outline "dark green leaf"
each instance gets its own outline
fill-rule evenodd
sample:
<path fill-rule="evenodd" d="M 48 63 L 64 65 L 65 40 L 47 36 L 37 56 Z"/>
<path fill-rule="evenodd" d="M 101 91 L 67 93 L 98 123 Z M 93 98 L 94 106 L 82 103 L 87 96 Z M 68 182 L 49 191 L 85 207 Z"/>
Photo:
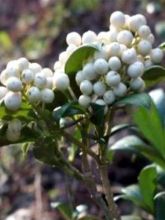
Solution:
<path fill-rule="evenodd" d="M 164 220 L 165 218 L 165 192 L 160 192 L 162 193 L 158 193 L 155 197 L 155 212 L 156 212 L 155 216 L 155 220 Z"/>
<path fill-rule="evenodd" d="M 154 66 L 147 68 L 144 73 L 143 76 L 143 78 L 147 86 L 152 86 L 157 84 L 157 83 L 165 81 L 165 68 L 161 66 Z"/>
<path fill-rule="evenodd" d="M 134 114 L 134 121 L 138 127 L 140 131 L 144 136 L 153 146 L 160 155 L 160 158 L 165 158 L 165 131 L 163 125 L 163 124 L 156 108 L 153 104 L 152 107 L 149 109 L 143 108 L 139 108 Z"/>
<path fill-rule="evenodd" d="M 98 51 L 98 47 L 97 49 L 96 46 L 92 45 L 85 45 L 87 46 L 83 46 L 79 48 L 71 54 L 71 55 L 67 61 L 65 65 L 65 72 L 68 74 L 73 74 L 77 72 L 82 69 L 84 62 L 89 58 L 97 51 Z"/>
<path fill-rule="evenodd" d="M 99 126 L 103 125 L 104 121 L 104 112 L 105 106 L 94 103 L 91 103 L 92 111 L 93 111 L 92 115 L 91 120 L 95 125 L 101 125 Z"/>
<path fill-rule="evenodd" d="M 154 200 L 153 200 L 156 190 L 157 181 L 156 183 L 157 174 L 156 167 L 153 165 L 151 165 L 146 167 L 141 171 L 138 180 L 139 178 L 139 184 L 141 193 L 143 196 L 143 198 L 144 202 L 148 208 L 148 209 L 152 214 L 154 211 Z"/>
<path fill-rule="evenodd" d="M 117 134 L 116 133 L 121 131 L 125 129 L 128 129 L 133 127 L 133 125 L 129 124 L 119 124 L 121 125 L 117 125 L 113 127 L 112 127 L 111 131 L 111 135 Z"/>
<path fill-rule="evenodd" d="M 65 204 L 67 203 L 53 202 L 55 203 L 51 203 L 52 208 L 59 210 L 60 214 L 61 213 L 65 220 L 73 220 L 72 215 L 73 215 L 73 211 L 70 206 L 69 203 Z"/>
<path fill-rule="evenodd" d="M 129 105 L 136 106 L 142 106 L 146 108 L 150 108 L 151 104 L 152 103 L 151 98 L 148 94 L 144 93 L 139 93 L 141 94 L 133 94 L 125 97 L 116 102 L 114 105 L 121 106 Z"/>

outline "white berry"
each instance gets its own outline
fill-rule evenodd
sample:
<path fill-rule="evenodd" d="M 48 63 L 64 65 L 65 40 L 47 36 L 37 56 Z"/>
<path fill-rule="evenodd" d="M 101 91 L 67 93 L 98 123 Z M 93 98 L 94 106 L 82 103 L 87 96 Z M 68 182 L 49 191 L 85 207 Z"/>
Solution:
<path fill-rule="evenodd" d="M 121 62 L 119 58 L 115 56 L 113 57 L 111 57 L 108 62 L 109 66 L 111 70 L 116 71 L 120 69 L 121 67 Z"/>
<path fill-rule="evenodd" d="M 109 46 L 109 55 L 112 56 L 119 56 L 121 51 L 120 44 L 116 42 L 112 42 Z"/>
<path fill-rule="evenodd" d="M 109 71 L 107 74 L 105 79 L 108 86 L 116 86 L 120 83 L 121 79 L 120 75 L 116 72 L 114 71 Z"/>
<path fill-rule="evenodd" d="M 50 89 L 46 88 L 42 90 L 41 91 L 41 101 L 45 103 L 52 103 L 54 99 L 54 92 Z"/>
<path fill-rule="evenodd" d="M 91 101 L 91 98 L 89 96 L 85 95 L 81 95 L 78 100 L 79 104 L 84 107 L 86 107 L 84 108 L 88 107 Z"/>
<path fill-rule="evenodd" d="M 132 64 L 128 67 L 127 74 L 132 78 L 136 78 L 142 75 L 144 71 L 144 66 L 142 62 L 138 61 Z"/>
<path fill-rule="evenodd" d="M 85 81 L 81 82 L 80 87 L 81 92 L 85 95 L 90 95 L 92 93 L 93 87 L 91 82 L 87 80 L 83 80 Z"/>
<path fill-rule="evenodd" d="M 22 57 L 23 58 L 19 58 L 17 61 L 19 69 L 22 71 L 25 69 L 27 69 L 29 66 L 29 62 L 26 58 Z"/>
<path fill-rule="evenodd" d="M 0 101 L 4 98 L 8 91 L 6 87 L 0 86 Z"/>
<path fill-rule="evenodd" d="M 23 82 L 29 84 L 27 83 L 31 83 L 34 79 L 34 74 L 32 70 L 30 69 L 24 69 L 22 73 L 22 80 Z"/>
<path fill-rule="evenodd" d="M 151 32 L 150 28 L 146 25 L 144 25 L 140 27 L 138 31 L 138 33 L 140 37 L 145 39 L 149 36 Z"/>
<path fill-rule="evenodd" d="M 105 92 L 103 98 L 105 103 L 109 105 L 110 104 L 112 104 L 115 100 L 115 96 L 112 90 L 109 90 Z"/>
<path fill-rule="evenodd" d="M 101 96 L 105 93 L 106 88 L 104 83 L 100 81 L 96 82 L 93 86 L 93 90 L 96 95 Z"/>
<path fill-rule="evenodd" d="M 34 85 L 38 87 L 39 88 L 44 88 L 46 84 L 46 79 L 45 75 L 41 72 L 40 72 L 36 74 L 34 78 Z"/>
<path fill-rule="evenodd" d="M 132 43 L 133 39 L 133 36 L 131 32 L 126 30 L 123 30 L 122 32 L 121 30 L 117 36 L 117 40 L 118 42 L 127 46 L 128 46 Z"/>
<path fill-rule="evenodd" d="M 27 92 L 28 99 L 30 103 L 35 103 L 40 102 L 41 98 L 41 92 L 39 88 L 33 86 L 33 87 L 30 88 Z"/>
<path fill-rule="evenodd" d="M 81 38 L 80 34 L 79 34 L 76 32 L 72 32 L 68 34 L 66 38 L 66 41 L 68 45 L 72 44 L 78 46 L 81 44 Z"/>
<path fill-rule="evenodd" d="M 144 89 L 145 85 L 144 80 L 142 78 L 138 77 L 138 78 L 131 80 L 130 85 L 131 89 L 136 91 L 139 90 L 137 91 Z"/>
<path fill-rule="evenodd" d="M 120 28 L 124 26 L 125 22 L 125 16 L 122 12 L 118 11 L 114 12 L 113 12 L 110 17 L 110 23 L 114 26 Z"/>
<path fill-rule="evenodd" d="M 81 82 L 85 80 L 84 72 L 82 71 L 78 71 L 75 78 L 77 84 L 80 85 Z"/>
<path fill-rule="evenodd" d="M 161 62 L 163 58 L 163 52 L 160 48 L 156 48 L 152 50 L 151 49 L 150 58 L 151 56 L 151 60 L 153 63 L 157 63 L 156 64 Z"/>
<path fill-rule="evenodd" d="M 12 110 L 10 111 L 15 111 L 19 109 L 21 106 L 22 98 L 21 100 L 21 95 L 20 93 L 8 92 L 5 97 L 4 99 L 4 103 L 7 109 Z"/>
<path fill-rule="evenodd" d="M 68 89 L 69 85 L 70 85 L 70 81 L 68 75 L 64 73 L 57 73 L 56 75 L 55 73 L 54 80 L 54 84 L 56 89 L 63 91 L 67 89 Z"/>
<path fill-rule="evenodd" d="M 116 87 L 115 86 L 113 91 L 116 96 L 121 97 L 125 95 L 127 91 L 127 88 L 125 84 L 121 83 L 119 83 Z"/>
<path fill-rule="evenodd" d="M 22 83 L 21 80 L 16 77 L 13 76 L 13 77 L 8 78 L 6 85 L 7 89 L 12 91 L 15 92 L 21 91 L 22 87 Z"/>
<path fill-rule="evenodd" d="M 131 64 L 135 62 L 137 59 L 137 57 L 136 50 L 133 48 L 129 49 L 128 49 L 124 51 L 123 52 L 121 58 L 123 62 L 127 64 Z"/>
<path fill-rule="evenodd" d="M 152 48 L 152 46 L 150 42 L 146 40 L 141 40 L 138 45 L 137 48 L 139 53 L 143 55 L 144 56 L 148 55 L 150 52 Z"/>
<path fill-rule="evenodd" d="M 82 36 L 82 43 L 84 44 L 88 44 L 95 43 L 97 40 L 97 36 L 95 32 L 91 31 L 89 31 L 85 32 Z"/>
<path fill-rule="evenodd" d="M 42 70 L 41 64 L 40 66 L 38 63 L 30 63 L 29 65 L 29 69 L 30 69 L 35 73 L 33 74 L 38 73 Z"/>
<path fill-rule="evenodd" d="M 108 64 L 106 60 L 102 58 L 100 58 L 96 60 L 94 64 L 94 68 L 95 72 L 101 75 L 103 75 L 107 73 L 108 69 Z"/>
<path fill-rule="evenodd" d="M 85 79 L 90 80 L 91 80 L 95 79 L 97 74 L 96 74 L 93 63 L 88 63 L 84 66 L 83 70 L 83 74 L 85 78 Z"/>

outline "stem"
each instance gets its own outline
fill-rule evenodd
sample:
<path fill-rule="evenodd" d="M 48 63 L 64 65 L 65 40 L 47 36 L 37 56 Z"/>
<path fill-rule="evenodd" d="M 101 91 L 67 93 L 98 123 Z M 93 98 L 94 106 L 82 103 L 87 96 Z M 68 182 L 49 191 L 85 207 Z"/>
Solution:
<path fill-rule="evenodd" d="M 108 166 L 105 164 L 99 166 L 101 179 L 102 181 L 103 189 L 108 205 L 111 217 L 112 220 L 119 220 L 121 219 L 117 208 L 115 203 L 113 199 L 113 193 L 112 193 L 110 184 L 108 176 Z"/>

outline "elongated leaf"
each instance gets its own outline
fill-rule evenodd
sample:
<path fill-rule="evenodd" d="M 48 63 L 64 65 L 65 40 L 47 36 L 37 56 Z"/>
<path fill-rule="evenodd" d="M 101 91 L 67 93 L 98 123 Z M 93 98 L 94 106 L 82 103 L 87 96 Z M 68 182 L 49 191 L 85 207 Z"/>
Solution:
<path fill-rule="evenodd" d="M 113 127 L 112 127 L 111 131 L 111 135 L 113 135 L 125 129 L 128 129 L 133 127 L 133 125 L 129 124 L 119 124 L 121 125 L 117 125 Z"/>
<path fill-rule="evenodd" d="M 152 107 L 149 109 L 141 108 L 137 110 L 134 114 L 134 121 L 138 127 L 141 132 L 144 136 L 153 146 L 160 155 L 160 157 L 165 158 L 165 133 L 164 129 L 163 124 L 156 108 L 153 104 Z"/>
<path fill-rule="evenodd" d="M 97 51 L 98 51 L 98 48 L 95 47 L 97 46 L 87 45 L 85 46 L 83 46 L 79 48 L 71 54 L 71 55 L 67 61 L 65 65 L 65 72 L 68 74 L 73 74 L 77 72 L 82 69 L 84 62 L 89 58 Z"/>
<path fill-rule="evenodd" d="M 165 68 L 161 66 L 159 66 L 155 65 L 157 66 L 153 66 L 146 69 L 143 75 L 143 78 L 146 84 L 146 86 L 152 86 L 157 84 L 157 83 L 165 81 Z"/>
<path fill-rule="evenodd" d="M 65 220 L 72 220 L 73 218 L 72 219 L 73 211 L 70 206 L 69 203 L 67 205 L 66 203 L 54 202 L 55 203 L 51 203 L 52 208 L 59 210 L 60 214 L 61 213 Z"/>
<path fill-rule="evenodd" d="M 156 183 L 157 174 L 156 167 L 153 165 L 151 165 L 146 167 L 141 171 L 138 180 L 139 178 L 139 184 L 141 193 L 143 196 L 144 202 L 148 208 L 151 213 L 154 213 L 154 200 L 153 200 L 156 190 L 157 181 Z"/>
<path fill-rule="evenodd" d="M 120 106 L 130 105 L 135 106 L 142 106 L 146 108 L 150 108 L 152 101 L 151 102 L 151 97 L 146 93 L 141 93 L 139 94 L 133 94 L 125 97 L 116 102 L 115 105 Z"/>
<path fill-rule="evenodd" d="M 162 193 L 158 193 L 155 197 L 155 212 L 156 212 L 155 216 L 155 220 L 164 220 L 165 218 L 165 192 L 160 192 Z"/>

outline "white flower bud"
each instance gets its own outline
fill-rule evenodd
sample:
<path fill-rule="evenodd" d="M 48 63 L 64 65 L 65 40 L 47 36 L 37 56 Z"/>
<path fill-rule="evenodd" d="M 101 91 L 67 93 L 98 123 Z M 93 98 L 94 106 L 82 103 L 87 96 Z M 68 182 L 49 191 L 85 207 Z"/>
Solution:
<path fill-rule="evenodd" d="M 100 58 L 96 60 L 94 64 L 94 68 L 95 72 L 101 75 L 105 75 L 107 73 L 108 69 L 108 64 L 106 60 L 102 58 Z"/>
<path fill-rule="evenodd" d="M 44 88 L 46 84 L 46 79 L 45 75 L 41 72 L 38 73 L 37 72 L 34 78 L 34 85 L 39 88 Z"/>
<path fill-rule="evenodd" d="M 84 72 L 82 71 L 78 71 L 75 78 L 77 85 L 80 85 L 81 82 L 85 80 Z"/>
<path fill-rule="evenodd" d="M 95 71 L 93 63 L 87 63 L 83 68 L 83 74 L 85 78 L 85 79 L 90 80 L 91 80 L 95 79 L 97 75 Z"/>
<path fill-rule="evenodd" d="M 120 69 L 121 67 L 121 62 L 119 58 L 114 56 L 115 57 L 111 57 L 108 62 L 109 66 L 111 70 L 116 71 Z"/>
<path fill-rule="evenodd" d="M 121 56 L 122 61 L 127 64 L 131 64 L 135 62 L 137 60 L 137 56 L 136 51 L 134 48 L 130 48 L 132 49 L 128 49 L 124 51 L 123 52 Z"/>
<path fill-rule="evenodd" d="M 110 30 L 109 33 L 108 32 L 110 42 L 114 42 L 117 41 L 117 36 L 118 32 L 115 30 Z"/>
<path fill-rule="evenodd" d="M 91 82 L 87 80 L 85 80 L 81 82 L 80 87 L 81 92 L 85 95 L 90 95 L 92 93 L 93 87 Z"/>
<path fill-rule="evenodd" d="M 88 31 L 84 33 L 82 37 L 82 43 L 85 44 L 91 44 L 96 42 L 97 40 L 97 36 L 95 32 L 91 31 Z"/>
<path fill-rule="evenodd" d="M 154 48 L 156 49 L 152 49 L 150 54 L 151 60 L 152 62 L 157 64 L 161 62 L 163 58 L 163 51 L 159 48 Z"/>
<path fill-rule="evenodd" d="M 29 69 L 33 71 L 34 74 L 39 73 L 42 69 L 41 65 L 40 65 L 37 63 L 30 63 L 29 65 Z"/>
<path fill-rule="evenodd" d="M 115 100 L 115 96 L 112 90 L 109 90 L 105 92 L 103 98 L 105 103 L 109 105 L 110 104 L 112 104 Z"/>
<path fill-rule="evenodd" d="M 122 12 L 118 11 L 116 11 L 112 13 L 110 17 L 110 23 L 114 26 L 118 28 L 120 28 L 124 26 L 125 22 L 125 16 Z"/>
<path fill-rule="evenodd" d="M 0 101 L 4 98 L 8 91 L 6 87 L 0 86 Z"/>
<path fill-rule="evenodd" d="M 150 36 L 147 37 L 147 39 L 152 45 L 155 41 L 155 38 L 153 34 L 152 33 L 148 35 Z"/>
<path fill-rule="evenodd" d="M 34 79 L 34 74 L 32 70 L 30 69 L 24 69 L 22 73 L 22 81 L 27 84 L 32 82 Z"/>
<path fill-rule="evenodd" d="M 112 42 L 109 46 L 109 55 L 112 56 L 119 56 L 121 51 L 120 50 L 120 44 L 116 42 Z"/>
<path fill-rule="evenodd" d="M 17 61 L 18 66 L 21 71 L 23 71 L 23 70 L 28 68 L 29 66 L 29 62 L 26 58 L 22 57 L 23 58 L 19 58 Z"/>
<path fill-rule="evenodd" d="M 66 41 L 68 45 L 72 44 L 78 46 L 81 44 L 81 38 L 80 34 L 79 34 L 76 32 L 72 32 L 68 34 L 66 38 Z"/>
<path fill-rule="evenodd" d="M 148 36 L 150 35 L 151 31 L 149 27 L 150 26 L 144 25 L 140 27 L 138 31 L 139 36 L 142 38 L 147 39 Z"/>
<path fill-rule="evenodd" d="M 68 58 L 68 55 L 66 51 L 62 52 L 59 54 L 59 61 L 64 64 L 65 64 Z"/>
<path fill-rule="evenodd" d="M 132 78 L 136 78 L 142 75 L 144 71 L 144 66 L 142 62 L 138 61 L 132 64 L 128 67 L 127 74 Z"/>
<path fill-rule="evenodd" d="M 106 89 L 105 84 L 103 82 L 99 81 L 97 82 L 93 85 L 93 90 L 95 94 L 99 96 L 103 96 L 104 92 L 105 94 Z"/>
<path fill-rule="evenodd" d="M 46 79 L 46 83 L 45 88 L 47 88 L 52 89 L 53 87 L 53 77 L 47 77 Z"/>
<path fill-rule="evenodd" d="M 8 78 L 6 85 L 7 89 L 13 91 L 13 92 L 17 92 L 22 90 L 22 84 L 21 80 L 16 77 L 13 76 L 13 77 Z"/>
<path fill-rule="evenodd" d="M 106 44 L 110 42 L 109 36 L 109 32 L 101 31 L 103 32 L 100 32 L 97 36 L 97 38 L 98 42 Z"/>
<path fill-rule="evenodd" d="M 53 67 L 55 71 L 58 70 L 62 70 L 64 67 L 63 63 L 59 61 L 57 61 L 54 63 L 54 67 Z"/>
<path fill-rule="evenodd" d="M 41 101 L 41 92 L 39 88 L 33 86 L 33 87 L 30 88 L 27 92 L 28 99 L 30 103 L 37 103 Z"/>
<path fill-rule="evenodd" d="M 4 99 L 4 103 L 7 109 L 12 110 L 10 111 L 15 111 L 19 109 L 21 106 L 22 101 L 21 96 L 21 94 L 19 93 L 9 92 L 5 95 Z"/>
<path fill-rule="evenodd" d="M 73 44 L 71 44 L 67 47 L 66 51 L 69 57 L 77 48 L 77 46 Z"/>
<path fill-rule="evenodd" d="M 4 85 L 6 85 L 7 81 L 8 77 L 9 79 L 7 72 L 5 68 L 0 74 L 0 82 Z"/>
<path fill-rule="evenodd" d="M 140 27 L 144 25 L 146 25 L 146 20 L 144 16 L 140 14 L 136 14 L 138 15 L 131 16 L 128 22 L 128 23 L 130 30 L 135 31 L 133 32 L 137 32 Z"/>
<path fill-rule="evenodd" d="M 143 79 L 139 77 L 138 78 L 131 80 L 130 85 L 131 89 L 135 91 L 143 90 L 145 88 L 145 84 Z"/>
<path fill-rule="evenodd" d="M 138 45 L 137 48 L 139 53 L 143 55 L 144 56 L 148 55 L 150 52 L 152 48 L 152 46 L 150 42 L 146 40 L 141 40 Z"/>
<path fill-rule="evenodd" d="M 68 75 L 64 73 L 57 73 L 56 75 L 55 73 L 54 80 L 54 85 L 56 89 L 63 91 L 67 89 L 68 89 L 69 85 L 70 85 L 70 81 Z"/>
<path fill-rule="evenodd" d="M 116 96 L 120 97 L 124 96 L 127 92 L 127 88 L 125 84 L 121 83 L 120 83 L 115 87 L 114 87 L 113 91 Z"/>
<path fill-rule="evenodd" d="M 106 76 L 105 79 L 108 86 L 116 86 L 120 83 L 121 79 L 120 75 L 116 72 L 114 71 L 109 71 Z"/>
<path fill-rule="evenodd" d="M 84 108 L 88 107 L 91 101 L 91 98 L 89 96 L 85 95 L 81 95 L 78 100 L 79 104 L 84 107 L 86 107 Z"/>
<path fill-rule="evenodd" d="M 117 40 L 118 42 L 127 46 L 131 45 L 131 44 L 133 40 L 133 36 L 131 32 L 127 30 L 122 30 L 122 32 L 121 30 L 117 36 Z"/>
<path fill-rule="evenodd" d="M 41 91 L 41 101 L 45 103 L 52 103 L 54 99 L 54 92 L 50 89 L 46 88 L 42 90 Z"/>
<path fill-rule="evenodd" d="M 16 64 L 12 66 L 8 65 L 10 66 L 7 65 L 6 72 L 8 78 L 14 76 L 14 77 L 18 77 L 19 79 L 20 75 L 20 70 L 18 68 L 17 64 Z"/>
<path fill-rule="evenodd" d="M 49 68 L 44 68 L 41 70 L 41 74 L 42 73 L 47 77 L 53 77 L 53 73 L 51 69 Z"/>

